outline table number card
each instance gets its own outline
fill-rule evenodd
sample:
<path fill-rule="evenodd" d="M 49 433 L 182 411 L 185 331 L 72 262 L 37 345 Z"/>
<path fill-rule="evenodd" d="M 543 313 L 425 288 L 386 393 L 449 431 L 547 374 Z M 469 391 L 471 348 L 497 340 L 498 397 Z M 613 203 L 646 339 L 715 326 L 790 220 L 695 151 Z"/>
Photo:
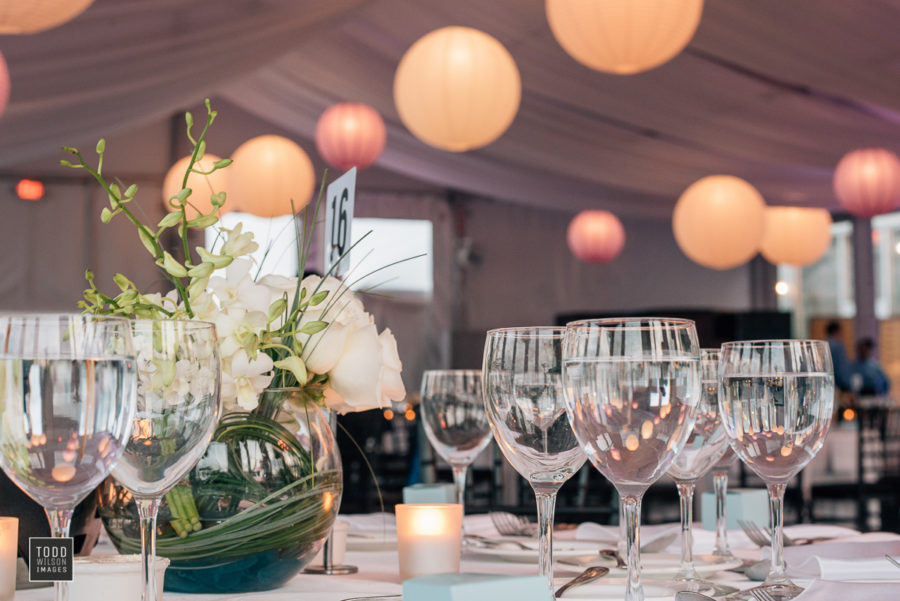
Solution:
<path fill-rule="evenodd" d="M 339 177 L 327 187 L 326 196 L 325 244 L 324 253 L 326 274 L 331 267 L 335 266 L 330 275 L 339 277 L 347 273 L 350 264 L 348 252 L 352 244 L 351 229 L 355 198 L 356 167 L 354 167 Z"/>

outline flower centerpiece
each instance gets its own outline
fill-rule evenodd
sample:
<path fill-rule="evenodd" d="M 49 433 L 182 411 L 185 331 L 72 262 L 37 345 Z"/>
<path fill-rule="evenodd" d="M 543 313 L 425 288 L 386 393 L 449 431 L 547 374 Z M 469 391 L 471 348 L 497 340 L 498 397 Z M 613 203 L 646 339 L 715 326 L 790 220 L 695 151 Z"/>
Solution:
<path fill-rule="evenodd" d="M 104 140 L 96 144 L 97 164 L 93 167 L 76 148 L 66 148 L 76 159 L 62 164 L 88 173 L 105 189 L 110 203 L 99 215 L 103 224 L 122 217 L 135 225 L 139 239 L 173 289 L 166 293 L 144 293 L 121 272 L 113 277 L 118 293 L 103 293 L 90 270 L 86 274 L 88 287 L 78 305 L 88 313 L 156 319 L 195 319 L 215 323 L 222 369 L 221 396 L 222 414 L 208 450 L 186 480 L 169 492 L 161 509 L 156 553 L 171 559 L 165 589 L 189 592 L 232 592 L 273 588 L 290 578 L 314 556 L 331 527 L 341 499 L 341 467 L 333 435 L 322 409 L 343 412 L 369 409 L 405 397 L 396 342 L 388 328 L 380 333 L 356 294 L 335 277 L 311 275 L 301 279 L 278 276 L 253 277 L 254 261 L 249 257 L 259 246 L 241 224 L 219 230 L 219 241 L 212 249 L 189 247 L 190 230 L 205 230 L 218 224 L 217 212 L 226 202 L 225 191 L 212 193 L 208 214 L 192 203 L 191 174 L 208 175 L 232 163 L 223 158 L 204 171 L 198 163 L 205 153 L 207 134 L 217 115 L 206 101 L 207 121 L 195 138 L 193 115 L 186 113 L 187 135 L 193 147 L 180 191 L 168 200 L 173 210 L 154 226 L 143 222 L 133 204 L 139 188 L 110 182 L 103 174 Z M 129 493 L 110 480 L 105 485 L 101 515 L 114 543 L 122 553 L 139 551 L 138 517 Z M 197 378 L 186 361 L 142 366 L 176 388 Z M 305 267 L 319 202 L 295 219 L 300 271 Z M 173 229 L 177 233 L 178 249 L 168 249 L 163 242 Z"/>

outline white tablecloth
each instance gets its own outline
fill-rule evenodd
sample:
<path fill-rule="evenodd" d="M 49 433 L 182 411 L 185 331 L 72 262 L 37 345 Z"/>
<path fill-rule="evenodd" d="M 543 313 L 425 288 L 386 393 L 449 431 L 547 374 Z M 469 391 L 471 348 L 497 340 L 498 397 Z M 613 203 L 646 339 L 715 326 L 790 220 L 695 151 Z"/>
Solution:
<path fill-rule="evenodd" d="M 255 599 L 269 601 L 340 601 L 349 597 L 398 594 L 402 591 L 397 569 L 397 555 L 395 551 L 375 551 L 371 552 L 347 551 L 345 562 L 359 567 L 359 573 L 347 576 L 324 576 L 299 574 L 280 589 L 260 593 L 200 595 L 165 593 L 164 601 L 225 601 Z M 493 558 L 466 552 L 460 569 L 465 572 L 496 573 L 515 575 L 536 574 L 536 565 L 498 561 Z M 757 559 L 763 554 L 740 531 L 729 532 L 729 540 L 735 554 L 748 559 Z M 801 525 L 785 529 L 791 536 L 836 535 L 854 534 L 848 531 L 831 526 Z M 714 543 L 714 534 L 696 526 L 694 532 L 694 549 L 697 554 L 709 553 Z M 486 516 L 472 516 L 465 518 L 468 532 L 496 536 Z M 748 588 L 755 585 L 743 576 L 732 572 L 721 572 L 712 580 L 739 588 Z M 51 588 L 17 592 L 15 601 L 53 601 Z M 802 587 L 817 583 L 811 593 L 815 593 L 815 599 L 826 599 L 829 583 L 808 578 L 796 580 Z M 580 568 L 557 563 L 555 569 L 559 584 L 578 573 Z M 648 539 L 677 529 L 677 524 L 644 527 L 644 538 Z M 896 535 L 880 535 L 879 540 L 891 550 L 895 544 L 900 555 L 900 538 Z M 360 516 L 356 521 L 369 526 L 382 522 L 374 516 Z M 792 548 L 807 557 L 814 555 L 816 545 Z M 674 540 L 665 551 L 676 553 L 680 550 L 680 540 Z M 557 532 L 559 538 L 575 538 L 575 530 Z M 900 569 L 897 569 L 897 583 L 882 583 L 886 586 L 896 586 L 900 595 Z M 98 591 L 97 601 L 131 601 L 104 599 L 102 591 Z M 871 542 L 872 535 L 855 535 L 865 537 L 859 542 Z M 96 553 L 109 553 L 111 548 L 102 546 Z M 393 529 L 392 516 L 387 516 L 387 527 Z M 607 527 L 612 535 L 616 527 Z M 835 593 L 842 589 L 835 584 Z M 824 543 L 833 547 L 837 542 Z M 847 541 L 855 540 L 853 535 Z"/>

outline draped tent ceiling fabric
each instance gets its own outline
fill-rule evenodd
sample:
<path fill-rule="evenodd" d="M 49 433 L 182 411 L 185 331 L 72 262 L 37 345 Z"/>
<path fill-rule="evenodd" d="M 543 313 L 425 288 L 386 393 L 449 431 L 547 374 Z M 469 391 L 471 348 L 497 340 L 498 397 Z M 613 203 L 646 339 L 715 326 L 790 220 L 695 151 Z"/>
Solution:
<path fill-rule="evenodd" d="M 553 38 L 545 19 L 543 0 L 329 0 L 311 1 L 289 0 L 99 0 L 75 21 L 44 34 L 0 39 L 11 72 L 12 98 L 0 122 L 0 167 L 52 154 L 62 142 L 86 144 L 98 137 L 163 118 L 211 94 L 220 94 L 245 110 L 293 132 L 310 152 L 317 118 L 332 103 L 348 100 L 369 103 L 385 117 L 389 140 L 378 166 L 437 185 L 487 197 L 568 211 L 602 207 L 622 215 L 668 217 L 679 194 L 692 182 L 708 174 L 727 173 L 749 180 L 770 203 L 839 208 L 830 187 L 833 168 L 844 153 L 860 146 L 881 146 L 900 151 L 900 46 L 897 42 L 900 3 L 884 0 L 707 0 L 699 29 L 689 47 L 671 62 L 647 73 L 624 77 L 594 72 L 568 57 Z M 470 25 L 493 35 L 510 50 L 522 74 L 523 96 L 519 114 L 505 135 L 484 149 L 458 155 L 426 147 L 403 128 L 392 103 L 393 74 L 401 55 L 421 35 L 444 25 Z"/>

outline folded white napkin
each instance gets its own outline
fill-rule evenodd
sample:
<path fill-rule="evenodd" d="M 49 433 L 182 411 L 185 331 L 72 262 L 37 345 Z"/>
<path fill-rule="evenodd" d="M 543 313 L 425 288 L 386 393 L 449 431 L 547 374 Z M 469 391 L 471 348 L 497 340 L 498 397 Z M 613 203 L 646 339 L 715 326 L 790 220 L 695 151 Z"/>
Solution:
<path fill-rule="evenodd" d="M 792 578 L 822 578 L 835 581 L 876 580 L 886 580 L 897 581 L 900 588 L 900 568 L 892 564 L 884 557 L 859 559 L 830 559 L 818 557 L 811 557 L 798 566 L 787 569 Z"/>
<path fill-rule="evenodd" d="M 816 580 L 810 584 L 803 593 L 796 597 L 794 601 L 887 601 L 897 598 L 900 587 L 900 582 L 857 583 Z"/>
<path fill-rule="evenodd" d="M 649 545 L 656 552 L 662 551 L 670 547 L 678 548 L 680 544 L 679 534 L 680 524 L 662 524 L 660 525 L 642 526 L 640 530 L 642 550 Z M 575 540 L 583 540 L 596 541 L 614 548 L 618 541 L 620 532 L 619 526 L 605 526 L 590 522 L 585 522 L 576 527 Z M 658 543 L 668 541 L 663 548 L 654 548 L 654 543 Z"/>
<path fill-rule="evenodd" d="M 888 533 L 869 533 L 827 542 L 785 548 L 784 553 L 789 576 L 799 578 L 819 578 L 836 581 L 859 580 L 894 580 L 900 582 L 900 569 L 883 558 L 887 554 L 894 556 L 900 555 L 900 536 Z"/>
<path fill-rule="evenodd" d="M 394 513 L 384 513 L 362 514 L 341 514 L 339 519 L 348 522 L 350 526 L 349 531 L 351 534 L 355 532 L 371 533 L 386 532 L 384 531 L 396 532 L 396 521 Z"/>

